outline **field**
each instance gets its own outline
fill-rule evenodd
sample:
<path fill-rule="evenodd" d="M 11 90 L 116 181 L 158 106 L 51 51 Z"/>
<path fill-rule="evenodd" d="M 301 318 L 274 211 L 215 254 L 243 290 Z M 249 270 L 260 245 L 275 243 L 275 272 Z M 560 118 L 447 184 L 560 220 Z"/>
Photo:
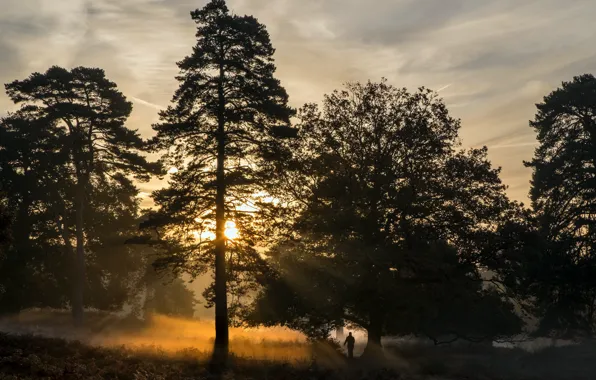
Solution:
<path fill-rule="evenodd" d="M 60 312 L 38 312 L 24 314 L 16 318 L 0 320 L 0 346 L 0 379 L 212 379 L 208 366 L 212 326 L 209 322 L 182 320 L 158 316 L 143 324 L 116 318 L 108 314 L 94 314 L 89 317 L 86 330 L 75 330 L 69 327 L 68 315 Z M 308 343 L 299 334 L 283 329 L 263 329 L 248 331 L 233 328 L 231 335 L 231 352 L 230 371 L 222 379 L 347 379 L 404 379 L 437 380 L 442 379 L 517 380 L 594 379 L 596 372 L 596 344 L 590 343 L 558 348 L 547 348 L 535 353 L 529 353 L 523 350 L 485 347 L 438 347 L 398 344 L 386 344 L 386 360 L 383 365 L 371 365 L 358 360 L 349 362 L 330 345 Z"/>

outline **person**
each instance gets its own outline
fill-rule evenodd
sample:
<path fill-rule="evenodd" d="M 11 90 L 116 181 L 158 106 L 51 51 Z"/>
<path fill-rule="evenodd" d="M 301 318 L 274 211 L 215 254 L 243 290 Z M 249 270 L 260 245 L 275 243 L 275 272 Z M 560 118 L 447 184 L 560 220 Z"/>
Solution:
<path fill-rule="evenodd" d="M 348 353 L 348 358 L 352 359 L 353 358 L 353 354 L 355 342 L 355 338 L 352 336 L 352 332 L 349 332 L 349 334 L 346 338 L 344 342 L 344 347 L 347 343 Z"/>

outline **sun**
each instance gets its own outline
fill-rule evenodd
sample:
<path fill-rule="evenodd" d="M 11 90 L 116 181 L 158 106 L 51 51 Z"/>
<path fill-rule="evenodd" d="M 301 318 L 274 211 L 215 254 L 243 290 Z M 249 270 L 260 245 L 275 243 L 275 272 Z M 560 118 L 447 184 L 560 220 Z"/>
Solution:
<path fill-rule="evenodd" d="M 236 226 L 236 223 L 232 221 L 227 221 L 225 224 L 225 231 L 224 233 L 227 239 L 232 240 L 237 239 L 239 236 L 239 231 Z"/>

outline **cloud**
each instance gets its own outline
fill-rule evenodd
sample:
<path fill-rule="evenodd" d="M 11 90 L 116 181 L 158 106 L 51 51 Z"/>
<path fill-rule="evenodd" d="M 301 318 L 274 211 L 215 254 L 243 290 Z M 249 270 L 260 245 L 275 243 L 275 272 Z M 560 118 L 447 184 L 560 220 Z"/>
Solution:
<path fill-rule="evenodd" d="M 596 67 L 596 55 L 594 51 L 596 3 L 591 0 L 386 0 L 365 1 L 359 0 L 229 0 L 229 7 L 238 14 L 252 14 L 266 24 L 277 52 L 278 76 L 289 92 L 294 106 L 321 99 L 323 94 L 339 87 L 347 81 L 387 78 L 396 85 L 414 88 L 422 85 L 440 90 L 453 115 L 462 119 L 462 140 L 466 146 L 488 145 L 491 158 L 496 166 L 503 166 L 503 177 L 516 191 L 512 196 L 524 198 L 527 193 L 529 175 L 521 160 L 532 158 L 534 134 L 528 123 L 535 113 L 534 104 L 562 82 Z M 192 51 L 195 27 L 188 12 L 204 5 L 207 0 L 4 0 L 0 17 L 0 80 L 7 82 L 46 69 L 53 64 L 69 67 L 82 65 L 103 67 L 108 75 L 136 105 L 129 124 L 146 136 L 152 135 L 151 124 L 157 121 L 157 109 L 168 104 L 175 88 L 176 62 Z M 0 114 L 11 107 L 5 96 L 0 96 Z"/>
<path fill-rule="evenodd" d="M 448 84 L 446 85 L 441 87 L 435 90 L 439 93 L 442 92 L 452 86 L 452 84 Z"/>
<path fill-rule="evenodd" d="M 538 145 L 538 141 L 529 141 L 527 142 L 523 142 L 519 143 L 509 144 L 494 145 L 490 146 L 490 149 L 502 149 L 519 148 L 523 148 L 527 147 L 532 146 L 534 147 Z"/>

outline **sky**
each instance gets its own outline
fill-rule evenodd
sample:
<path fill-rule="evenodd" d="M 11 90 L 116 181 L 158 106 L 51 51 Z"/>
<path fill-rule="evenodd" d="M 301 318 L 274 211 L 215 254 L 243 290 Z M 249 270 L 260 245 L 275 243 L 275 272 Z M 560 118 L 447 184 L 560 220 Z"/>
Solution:
<path fill-rule="evenodd" d="M 535 113 L 535 104 L 564 81 L 570 80 L 576 75 L 595 71 L 596 0 L 229 0 L 228 5 L 236 14 L 252 14 L 267 26 L 276 50 L 277 76 L 289 92 L 291 105 L 298 107 L 307 102 L 315 102 L 347 81 L 375 81 L 385 77 L 395 86 L 412 88 L 423 86 L 439 91 L 453 116 L 461 119 L 463 144 L 467 147 L 488 146 L 490 158 L 495 166 L 502 167 L 502 180 L 509 186 L 509 197 L 526 203 L 531 172 L 523 166 L 523 160 L 531 159 L 535 146 L 535 133 L 527 124 Z M 0 82 L 5 83 L 57 65 L 66 67 L 87 66 L 101 67 L 135 105 L 128 126 L 139 130 L 144 137 L 152 136 L 151 124 L 157 120 L 157 111 L 168 104 L 176 87 L 176 62 L 192 51 L 195 27 L 188 12 L 204 5 L 207 0 L 0 0 Z M 0 114 L 13 107 L 5 95 L 0 93 Z M 139 185 L 146 194 L 162 185 L 157 181 Z"/>

